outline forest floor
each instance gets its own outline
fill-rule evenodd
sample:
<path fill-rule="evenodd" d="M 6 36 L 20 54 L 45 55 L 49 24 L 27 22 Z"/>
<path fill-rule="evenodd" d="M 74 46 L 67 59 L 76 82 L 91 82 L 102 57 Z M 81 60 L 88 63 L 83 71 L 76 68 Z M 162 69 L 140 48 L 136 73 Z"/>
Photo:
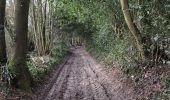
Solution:
<path fill-rule="evenodd" d="M 104 70 L 102 66 L 97 63 L 96 62 L 84 49 L 80 47 L 80 48 L 70 50 L 72 51 L 72 52 L 71 56 L 60 66 L 58 70 L 54 71 L 50 79 L 49 77 L 49 82 L 46 82 L 46 85 L 37 92 L 38 95 L 39 93 L 38 100 L 136 100 L 132 97 L 135 97 L 133 91 L 132 87 L 126 82 L 126 78 L 123 75 L 119 70 L 112 70 L 114 71 L 108 73 L 106 70 Z"/>

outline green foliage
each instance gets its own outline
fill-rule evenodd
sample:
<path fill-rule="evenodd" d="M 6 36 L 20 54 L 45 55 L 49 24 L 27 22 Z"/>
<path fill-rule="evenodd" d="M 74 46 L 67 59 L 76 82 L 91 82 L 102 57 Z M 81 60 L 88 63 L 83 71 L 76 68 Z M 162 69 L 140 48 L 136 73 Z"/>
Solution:
<path fill-rule="evenodd" d="M 147 67 L 152 66 L 152 67 L 162 63 L 168 61 L 167 54 L 170 53 L 169 46 L 170 38 L 169 31 L 170 33 L 169 27 L 170 23 L 169 22 L 169 12 L 170 6 L 169 8 L 170 2 L 167 0 L 153 0 L 155 1 L 149 0 L 144 1 L 140 0 L 130 0 L 129 3 L 130 11 L 135 23 L 141 34 L 142 42 L 144 46 L 144 50 L 146 54 L 148 61 L 146 64 L 142 65 L 143 63 L 139 60 L 139 56 L 137 55 L 139 51 L 137 51 L 134 45 L 134 39 L 128 35 L 128 29 L 124 19 L 119 0 L 85 0 L 87 1 L 81 0 L 73 0 L 69 1 L 65 0 L 59 0 L 56 4 L 57 11 L 56 14 L 59 27 L 63 27 L 72 23 L 77 23 L 77 25 L 81 25 L 81 29 L 84 29 L 76 33 L 77 34 L 81 33 L 81 34 L 86 40 L 86 46 L 89 51 L 106 64 L 112 66 L 114 61 L 118 62 L 122 70 L 128 73 L 132 74 L 140 72 L 143 70 L 143 66 Z M 115 28 L 120 31 L 119 33 L 114 30 Z M 160 51 L 156 51 L 157 48 Z"/>
<path fill-rule="evenodd" d="M 7 65 L 3 65 L 5 66 L 0 66 L 0 95 L 3 96 L 5 97 L 1 97 L 0 96 L 1 100 L 3 98 L 4 100 L 6 96 L 7 98 L 7 96 L 9 93 L 11 88 L 10 87 L 11 83 L 10 85 L 11 77 L 11 75 L 8 70 Z"/>
<path fill-rule="evenodd" d="M 60 39 L 59 39 L 56 46 L 52 48 L 51 53 L 49 56 L 43 57 L 41 58 L 44 58 L 45 60 L 45 58 L 49 60 L 43 62 L 42 60 L 41 62 L 40 58 L 42 57 L 36 58 L 40 60 L 38 64 L 38 61 L 34 61 L 30 59 L 27 63 L 27 64 L 32 75 L 34 80 L 34 81 L 38 82 L 36 81 L 41 81 L 48 72 L 49 74 L 50 69 L 51 70 L 56 66 L 62 63 L 62 62 L 68 54 L 69 49 L 68 48 L 68 40 L 64 38 Z"/>
<path fill-rule="evenodd" d="M 165 82 L 169 87 L 170 85 L 170 73 L 165 80 Z"/>
<path fill-rule="evenodd" d="M 170 12 L 169 11 L 170 7 L 167 6 L 170 5 L 170 4 L 169 0 L 165 0 L 159 1 L 161 0 L 157 0 L 151 1 L 153 0 L 147 1 L 138 1 L 132 0 L 130 3 L 131 11 L 134 18 L 134 21 L 135 23 L 138 27 L 139 28 L 144 41 L 145 52 L 149 52 L 154 55 L 154 52 L 153 52 L 156 47 L 158 47 L 158 49 L 162 50 L 163 55 L 165 55 L 169 54 L 170 38 L 169 31 L 170 33 L 169 27 L 170 23 L 169 21 L 170 15 L 169 17 Z M 164 59 L 166 61 L 170 60 L 166 57 L 162 57 L 157 63 L 162 63 Z M 156 59 L 153 57 L 154 58 L 149 58 L 153 60 L 150 62 L 154 62 L 152 61 Z M 160 56 L 159 54 L 158 56 Z"/>
<path fill-rule="evenodd" d="M 40 80 L 43 76 L 44 72 L 45 74 L 46 68 L 41 67 L 40 69 L 39 66 L 37 66 L 32 63 L 35 63 L 30 61 L 28 62 L 27 62 L 30 72 L 34 80 L 35 81 L 36 81 Z"/>
<path fill-rule="evenodd" d="M 14 62 L 13 61 L 9 61 L 8 68 L 9 72 L 13 75 L 17 74 L 16 73 L 16 71 L 14 67 Z"/>
<path fill-rule="evenodd" d="M 117 27 L 123 30 L 126 29 L 122 13 L 121 12 L 121 8 L 119 4 L 119 0 L 112 1 L 110 0 L 103 0 L 99 1 L 95 0 L 96 1 L 86 0 L 88 1 L 78 0 L 69 1 L 63 0 L 59 0 L 57 4 L 56 3 L 57 9 L 57 15 L 58 27 L 62 27 L 71 23 L 76 23 L 81 24 L 83 30 L 78 31 L 76 34 L 82 33 L 81 34 L 82 36 L 86 38 L 86 47 L 96 55 L 107 63 L 111 66 L 114 60 L 115 61 L 120 62 L 120 66 L 121 65 L 123 70 L 132 69 L 133 69 L 135 65 L 134 63 L 135 61 L 131 59 L 138 59 L 136 56 L 135 48 L 131 45 L 131 41 L 130 41 L 128 36 L 121 33 L 122 37 L 123 38 L 119 38 L 119 36 L 113 30 L 114 25 L 118 25 L 120 27 Z M 135 51 L 130 51 L 132 47 Z M 131 52 L 130 54 L 128 53 Z"/>
<path fill-rule="evenodd" d="M 27 69 L 27 65 L 20 60 L 22 62 L 16 63 L 13 62 L 15 61 L 10 61 L 10 63 L 9 63 L 7 68 L 8 68 L 10 74 L 8 75 L 11 75 L 11 80 L 8 80 L 12 82 L 11 85 L 16 86 L 14 87 L 19 87 L 19 88 L 24 90 L 28 92 L 32 91 L 31 90 L 30 86 L 32 82 L 32 78 L 29 71 Z M 19 71 L 22 70 L 22 72 Z"/>

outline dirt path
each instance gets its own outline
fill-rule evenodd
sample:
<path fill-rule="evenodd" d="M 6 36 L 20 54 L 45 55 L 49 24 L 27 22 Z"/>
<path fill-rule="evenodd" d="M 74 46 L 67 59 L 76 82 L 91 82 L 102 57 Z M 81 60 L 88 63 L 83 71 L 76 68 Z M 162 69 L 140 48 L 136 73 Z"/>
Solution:
<path fill-rule="evenodd" d="M 113 78 L 114 76 L 111 77 L 114 79 L 112 79 L 105 74 L 100 67 L 101 66 L 97 64 L 93 58 L 89 56 L 89 55 L 83 48 L 76 49 L 72 50 L 72 54 L 68 59 L 61 67 L 58 72 L 56 72 L 51 81 L 48 86 L 44 89 L 43 94 L 39 99 L 40 100 L 132 100 L 129 95 L 130 90 L 123 90 L 122 87 L 122 83 L 118 80 Z"/>

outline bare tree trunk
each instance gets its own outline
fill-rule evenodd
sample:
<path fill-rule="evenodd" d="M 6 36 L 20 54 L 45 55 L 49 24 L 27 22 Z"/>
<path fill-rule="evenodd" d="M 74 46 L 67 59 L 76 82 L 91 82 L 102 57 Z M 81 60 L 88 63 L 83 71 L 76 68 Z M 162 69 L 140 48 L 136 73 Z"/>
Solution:
<path fill-rule="evenodd" d="M 136 43 L 135 44 L 138 50 L 139 50 L 139 54 L 142 60 L 145 61 L 145 59 L 146 61 L 144 52 L 143 48 L 142 41 L 139 30 L 137 28 L 135 24 L 134 24 L 130 14 L 128 3 L 128 0 L 120 0 L 121 6 L 122 6 L 122 10 L 124 15 L 125 20 L 129 29 L 130 30 L 133 37 L 134 38 Z"/>
<path fill-rule="evenodd" d="M 3 64 L 5 64 L 7 60 L 6 51 L 6 47 L 5 36 L 4 25 L 4 21 L 5 17 L 4 19 L 5 15 L 5 12 L 6 0 L 0 0 L 0 65 Z"/>
<path fill-rule="evenodd" d="M 50 5 L 50 1 L 51 2 L 53 1 L 45 0 L 46 1 L 40 0 L 32 0 L 31 5 L 32 6 L 31 9 L 31 15 L 32 25 L 34 25 L 30 27 L 32 27 L 32 36 L 34 37 L 35 51 L 37 52 L 38 56 L 42 56 L 48 54 L 49 54 L 49 52 L 51 48 L 53 41 L 53 26 L 52 17 L 53 17 L 52 15 L 54 11 L 53 10 L 52 5 Z"/>
<path fill-rule="evenodd" d="M 20 88 L 27 91 L 31 91 L 31 89 L 30 87 L 32 78 L 26 63 L 27 46 L 28 24 L 28 20 L 29 4 L 30 0 L 16 0 L 16 4 L 15 19 L 15 26 L 16 42 L 16 47 L 13 62 L 13 69 L 15 77 L 14 78 L 15 85 Z"/>
<path fill-rule="evenodd" d="M 43 47 L 45 53 L 46 51 L 46 23 L 47 15 L 46 17 L 47 9 L 47 1 L 45 1 L 44 14 L 44 20 L 42 33 L 43 41 Z"/>

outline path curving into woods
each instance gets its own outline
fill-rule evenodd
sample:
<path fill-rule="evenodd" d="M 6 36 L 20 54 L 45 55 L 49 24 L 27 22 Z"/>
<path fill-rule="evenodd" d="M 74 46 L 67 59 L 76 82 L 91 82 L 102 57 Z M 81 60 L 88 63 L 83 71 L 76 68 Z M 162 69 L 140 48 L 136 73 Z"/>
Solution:
<path fill-rule="evenodd" d="M 54 74 L 50 81 L 43 90 L 42 92 L 43 92 L 39 98 L 39 100 L 132 100 L 131 93 L 131 89 L 129 88 L 124 88 L 122 82 L 117 78 L 113 76 L 115 75 L 109 77 L 106 73 L 102 70 L 101 65 L 97 64 L 95 60 L 82 48 L 81 47 L 76 49 L 72 49 L 72 53 L 70 57 L 60 67 Z"/>

